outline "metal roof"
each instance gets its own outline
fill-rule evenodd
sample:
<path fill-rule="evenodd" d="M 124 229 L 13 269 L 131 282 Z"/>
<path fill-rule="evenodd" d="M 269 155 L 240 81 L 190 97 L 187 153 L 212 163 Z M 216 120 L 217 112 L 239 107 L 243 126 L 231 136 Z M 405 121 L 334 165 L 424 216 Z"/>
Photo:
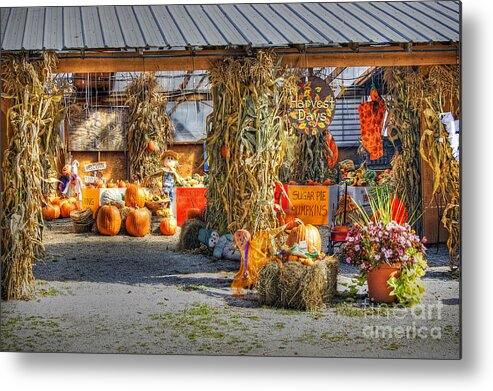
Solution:
<path fill-rule="evenodd" d="M 372 44 L 448 42 L 458 42 L 460 35 L 460 1 L 412 1 L 406 2 L 300 3 L 248 4 L 165 5 L 61 7 L 35 7 L 1 8 L 0 29 L 1 49 L 6 51 L 51 49 L 61 51 L 67 50 L 114 49 L 177 49 L 189 47 L 206 48 L 219 48 L 250 46 L 255 48 L 268 47 L 284 47 L 296 45 L 327 46 L 352 43 Z"/>

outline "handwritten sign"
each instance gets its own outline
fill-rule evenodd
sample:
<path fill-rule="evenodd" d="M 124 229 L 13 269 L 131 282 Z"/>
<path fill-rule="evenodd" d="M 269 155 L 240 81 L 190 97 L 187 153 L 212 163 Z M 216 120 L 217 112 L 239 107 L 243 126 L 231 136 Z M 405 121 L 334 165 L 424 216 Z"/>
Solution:
<path fill-rule="evenodd" d="M 186 219 L 187 217 L 187 211 L 192 208 L 200 209 L 206 205 L 206 198 L 205 196 L 206 188 L 186 188 L 180 187 L 176 189 L 176 213 L 177 225 L 181 227 Z"/>
<path fill-rule="evenodd" d="M 85 172 L 90 172 L 97 171 L 107 169 L 106 162 L 95 162 L 97 163 L 92 163 L 84 165 L 84 168 Z"/>
<path fill-rule="evenodd" d="M 82 191 L 82 209 L 86 209 L 90 208 L 93 212 L 93 216 L 95 219 L 98 208 L 100 204 L 100 189 L 96 188 L 83 188 Z"/>
<path fill-rule="evenodd" d="M 288 195 L 297 215 L 305 224 L 320 225 L 328 224 L 329 220 L 329 188 L 325 186 L 314 186 L 290 185 L 288 188 Z"/>
<path fill-rule="evenodd" d="M 329 125 L 333 116 L 335 108 L 335 101 L 332 89 L 325 81 L 317 77 L 311 77 L 305 82 L 299 82 L 297 95 L 290 101 L 289 118 L 294 127 L 299 132 L 313 135 L 328 130 Z"/>

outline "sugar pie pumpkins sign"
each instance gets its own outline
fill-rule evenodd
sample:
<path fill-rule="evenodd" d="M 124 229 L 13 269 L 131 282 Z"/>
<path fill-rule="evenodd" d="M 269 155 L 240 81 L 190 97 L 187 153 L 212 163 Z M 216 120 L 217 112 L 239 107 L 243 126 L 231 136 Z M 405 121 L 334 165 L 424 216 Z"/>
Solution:
<path fill-rule="evenodd" d="M 319 132 L 323 132 L 327 130 L 332 119 L 335 107 L 335 101 L 332 89 L 325 81 L 318 77 L 309 77 L 307 81 L 301 81 L 298 86 L 297 95 L 292 98 L 290 102 L 290 108 L 289 117 L 292 124 L 297 131 L 309 134 L 315 135 Z"/>

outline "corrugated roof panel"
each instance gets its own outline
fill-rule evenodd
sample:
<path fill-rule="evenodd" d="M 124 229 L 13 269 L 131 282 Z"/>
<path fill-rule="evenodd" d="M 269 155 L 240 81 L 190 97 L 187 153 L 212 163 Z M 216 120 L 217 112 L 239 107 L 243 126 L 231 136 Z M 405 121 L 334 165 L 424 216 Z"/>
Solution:
<path fill-rule="evenodd" d="M 301 3 L 303 7 L 304 7 L 316 17 L 320 19 L 330 26 L 338 31 L 342 35 L 346 38 L 345 42 L 365 42 L 369 41 L 369 38 L 363 34 L 352 28 L 341 20 L 338 16 L 328 11 L 319 4 L 318 3 L 310 4 L 309 8 L 306 3 Z"/>
<path fill-rule="evenodd" d="M 9 16 L 9 20 L 7 24 L 6 34 L 4 38 L 3 47 L 4 50 L 18 50 L 23 49 L 23 38 L 26 25 L 27 8 L 12 8 Z"/>
<path fill-rule="evenodd" d="M 210 20 L 222 33 L 225 37 L 228 42 L 228 45 L 247 45 L 246 39 L 236 28 L 229 20 L 225 18 L 221 10 L 215 5 L 203 5 L 201 7 Z"/>
<path fill-rule="evenodd" d="M 45 15 L 44 34 L 44 41 L 43 46 L 47 49 L 61 50 L 63 47 L 63 17 L 62 8 L 58 7 L 47 7 Z"/>
<path fill-rule="evenodd" d="M 236 7 L 240 13 L 266 37 L 269 43 L 275 45 L 282 46 L 286 44 L 286 37 L 281 33 L 278 30 L 271 22 L 265 19 L 261 13 L 256 10 L 256 7 L 250 4 L 238 4 Z"/>
<path fill-rule="evenodd" d="M 81 7 L 82 22 L 82 26 L 84 35 L 85 45 L 86 48 L 101 48 L 106 47 L 103 37 L 101 25 L 98 11 L 98 7 L 92 6 L 90 7 Z"/>
<path fill-rule="evenodd" d="M 360 34 L 365 36 L 368 38 L 368 42 L 374 43 L 383 42 L 388 42 L 388 38 L 383 35 L 376 29 L 372 25 L 360 20 L 347 11 L 343 8 L 341 8 L 339 3 L 320 3 L 321 6 L 334 15 L 337 15 L 343 22 L 345 24 L 356 31 Z"/>
<path fill-rule="evenodd" d="M 256 11 L 260 14 L 275 27 L 284 38 L 286 42 L 291 42 L 295 44 L 300 44 L 305 42 L 309 39 L 299 31 L 301 30 L 295 25 L 290 25 L 275 12 L 272 9 L 269 4 L 255 4 Z"/>
<path fill-rule="evenodd" d="M 433 3 L 428 4 L 417 2 L 413 3 L 405 3 L 404 6 L 413 9 L 417 11 L 421 14 L 426 14 L 427 16 L 432 18 L 440 24 L 442 28 L 446 29 L 447 33 L 454 32 L 457 36 L 459 33 L 459 20 L 450 14 L 449 15 L 445 14 L 438 8 L 430 7 Z"/>
<path fill-rule="evenodd" d="M 229 46 L 280 47 L 301 44 L 313 46 L 326 46 L 333 43 L 387 44 L 409 42 L 415 43 L 453 41 L 459 41 L 460 6 L 458 1 L 426 1 L 418 2 L 304 3 L 177 5 L 65 7 L 37 7 L 3 8 L 1 12 L 2 50 L 81 49 L 96 49 L 113 48 L 127 49 L 150 48 L 180 48 L 191 46 L 204 48 Z"/>
<path fill-rule="evenodd" d="M 223 13 L 226 18 L 234 25 L 236 29 L 240 31 L 246 40 L 248 44 L 254 44 L 260 46 L 267 46 L 269 42 L 268 38 L 255 26 L 241 14 L 235 6 L 231 4 L 221 4 L 217 6 Z"/>
<path fill-rule="evenodd" d="M 124 38 L 122 34 L 118 17 L 116 13 L 115 7 L 111 6 L 100 6 L 99 9 L 99 14 L 101 22 L 103 38 L 106 47 L 112 48 L 123 47 L 125 46 Z"/>
<path fill-rule="evenodd" d="M 228 45 L 228 41 L 226 37 L 222 35 L 220 30 L 216 26 L 210 19 L 209 17 L 204 11 L 202 7 L 184 6 L 187 12 L 194 23 L 199 26 L 202 34 L 208 37 L 208 41 L 210 45 L 215 46 L 224 46 Z"/>
<path fill-rule="evenodd" d="M 147 47 L 163 47 L 167 46 L 167 42 L 164 39 L 160 31 L 160 29 L 149 7 L 147 6 L 133 6 L 134 11 L 139 22 L 140 27 Z"/>
<path fill-rule="evenodd" d="M 306 43 L 311 44 L 325 44 L 329 42 L 328 37 L 322 34 L 315 28 L 309 23 L 298 15 L 296 13 L 290 6 L 290 4 L 271 4 L 271 8 L 279 14 L 285 21 L 289 25 L 294 26 L 296 25 L 304 35 L 308 38 Z"/>
<path fill-rule="evenodd" d="M 393 15 L 398 20 L 402 20 L 402 24 L 415 27 L 416 30 L 420 30 L 427 36 L 429 41 L 433 41 L 433 37 L 441 37 L 440 40 L 447 41 L 447 37 L 450 37 L 450 31 L 448 34 L 443 32 L 442 26 L 432 19 L 426 14 L 420 14 L 414 9 L 406 7 L 402 4 L 396 4 L 389 3 L 376 6 L 374 7 L 388 7 L 388 12 Z"/>
<path fill-rule="evenodd" d="M 141 32 L 138 21 L 135 15 L 131 6 L 127 7 L 119 7 L 115 7 L 125 41 L 126 47 L 137 48 L 144 48 L 146 44 Z"/>
<path fill-rule="evenodd" d="M 185 40 L 188 45 L 197 46 L 204 45 L 209 45 L 206 35 L 202 35 L 201 31 L 197 27 L 191 19 L 183 5 L 170 5 L 168 9 L 176 25 L 180 30 L 185 39 Z"/>
<path fill-rule="evenodd" d="M 5 32 L 7 27 L 9 15 L 10 15 L 11 9 L 9 8 L 0 8 L 0 43 L 2 43 L 5 36 Z M 3 48 L 3 43 L 2 46 Z"/>
<path fill-rule="evenodd" d="M 27 50 L 34 50 L 38 48 L 44 48 L 43 40 L 45 19 L 45 8 L 41 7 L 28 8 L 26 20 L 26 26 L 23 39 L 23 47 Z"/>
<path fill-rule="evenodd" d="M 69 49 L 82 48 L 84 47 L 84 34 L 82 28 L 82 22 L 81 11 L 80 7 L 63 7 L 62 11 L 64 19 L 64 36 L 64 47 Z"/>
<path fill-rule="evenodd" d="M 362 22 L 371 26 L 379 32 L 387 41 L 404 42 L 411 40 L 406 35 L 398 30 L 397 26 L 394 27 L 385 20 L 380 19 L 371 13 L 370 3 L 338 3 L 339 7 L 344 9 L 355 18 L 359 19 Z"/>
<path fill-rule="evenodd" d="M 179 29 L 177 27 L 168 11 L 167 7 L 159 6 L 150 6 L 151 9 L 165 39 L 169 46 L 174 47 L 183 47 L 188 45 Z"/>

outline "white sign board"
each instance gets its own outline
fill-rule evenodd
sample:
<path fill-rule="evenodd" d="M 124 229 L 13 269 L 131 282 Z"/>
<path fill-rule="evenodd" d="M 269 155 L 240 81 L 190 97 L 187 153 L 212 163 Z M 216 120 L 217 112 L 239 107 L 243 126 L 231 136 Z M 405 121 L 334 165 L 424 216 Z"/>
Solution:
<path fill-rule="evenodd" d="M 87 183 L 95 183 L 99 178 L 95 176 L 84 176 L 84 182 Z"/>
<path fill-rule="evenodd" d="M 84 168 L 85 172 L 89 172 L 102 170 L 106 169 L 106 162 L 98 162 L 96 163 L 92 163 L 84 165 Z"/>

